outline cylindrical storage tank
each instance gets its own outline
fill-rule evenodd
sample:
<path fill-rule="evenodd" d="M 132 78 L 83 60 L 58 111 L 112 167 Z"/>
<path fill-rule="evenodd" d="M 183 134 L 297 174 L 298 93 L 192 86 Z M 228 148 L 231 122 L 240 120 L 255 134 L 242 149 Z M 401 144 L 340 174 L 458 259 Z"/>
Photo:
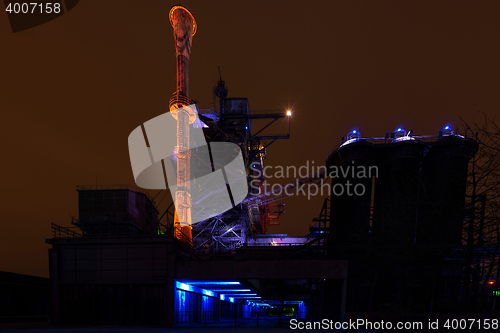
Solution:
<path fill-rule="evenodd" d="M 329 174 L 331 178 L 330 243 L 331 246 L 345 245 L 368 245 L 370 238 L 370 216 L 371 188 L 372 180 L 370 174 L 373 170 L 374 161 L 373 154 L 373 144 L 363 140 L 359 140 L 345 144 L 331 154 L 327 160 L 327 166 Z"/>
<path fill-rule="evenodd" d="M 473 140 L 454 135 L 444 136 L 431 146 L 424 158 L 422 166 L 422 180 L 426 195 L 422 197 L 419 214 L 417 243 L 423 245 L 430 245 L 445 244 L 455 246 L 460 246 L 465 215 L 465 200 L 468 171 L 468 163 L 477 151 L 477 143 Z"/>
<path fill-rule="evenodd" d="M 420 165 L 425 145 L 421 142 L 409 137 L 405 137 L 404 141 L 382 144 L 375 146 L 376 163 L 379 169 L 379 176 L 375 182 L 373 229 L 373 238 L 374 244 L 384 246 L 408 246 L 414 244 L 418 207 Z"/>

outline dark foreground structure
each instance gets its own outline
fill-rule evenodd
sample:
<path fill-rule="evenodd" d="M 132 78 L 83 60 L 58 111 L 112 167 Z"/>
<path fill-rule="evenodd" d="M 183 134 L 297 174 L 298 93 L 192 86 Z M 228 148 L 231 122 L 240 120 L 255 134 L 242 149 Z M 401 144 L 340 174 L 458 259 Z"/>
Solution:
<path fill-rule="evenodd" d="M 447 126 L 435 136 L 414 136 L 400 129 L 381 138 L 364 139 L 355 131 L 328 155 L 324 170 L 297 181 L 297 185 L 317 183 L 329 175 L 331 179 L 331 198 L 326 200 L 310 234 L 304 236 L 266 235 L 267 226 L 279 223 L 284 206 L 273 202 L 285 197 L 283 188 L 264 194 L 263 164 L 269 146 L 277 140 L 290 138 L 289 122 L 288 133 L 269 135 L 267 129 L 279 119 L 290 120 L 291 111 L 275 110 L 251 111 L 247 98 L 228 98 L 224 81 L 220 78 L 213 92 L 214 107 L 205 110 L 197 108 L 197 120 L 191 123 L 179 121 L 178 143 L 186 139 L 176 162 L 180 177 L 185 180 L 200 161 L 190 157 L 188 140 L 179 133 L 195 127 L 202 128 L 206 142 L 231 142 L 241 149 L 250 190 L 247 198 L 224 213 L 192 225 L 188 223 L 192 206 L 189 194 L 199 191 L 201 184 L 186 186 L 176 193 L 183 205 L 181 217 L 170 208 L 161 212 L 153 199 L 140 189 L 124 186 L 79 187 L 79 218 L 72 221 L 75 227 L 67 228 L 53 225 L 53 237 L 46 241 L 53 246 L 49 251 L 52 298 L 52 323 L 57 324 L 78 324 L 173 325 L 248 321 L 263 318 L 278 325 L 286 318 L 320 320 L 324 318 L 343 320 L 350 314 L 404 308 L 411 311 L 428 313 L 434 309 L 458 302 L 463 265 L 461 251 L 463 222 L 466 217 L 465 206 L 468 161 L 476 153 L 477 143 L 472 139 L 455 134 Z M 196 27 L 192 14 L 183 7 L 174 6 L 170 14 L 177 41 L 178 90 L 169 102 L 173 108 L 194 104 L 188 97 L 190 42 Z M 221 167 L 211 161 L 211 171 Z"/>
<path fill-rule="evenodd" d="M 340 317 L 342 284 L 347 272 L 346 262 L 337 260 L 317 260 L 285 259 L 292 251 L 268 252 L 265 256 L 260 249 L 253 249 L 247 253 L 240 251 L 232 255 L 202 258 L 193 253 L 192 249 L 171 236 L 158 235 L 114 238 L 60 238 L 51 240 L 54 247 L 50 250 L 53 322 L 68 324 L 125 324 L 132 325 L 149 324 L 173 326 L 174 324 L 232 320 L 236 318 L 255 317 L 258 313 L 263 317 L 273 304 L 288 305 L 290 317 L 306 317 L 315 297 L 320 298 L 320 290 L 325 280 L 338 281 L 337 296 L 338 307 L 332 310 Z M 251 260 L 255 250 L 269 259 Z M 268 311 L 267 316 L 274 315 Z"/>
<path fill-rule="evenodd" d="M 5 272 L 0 272 L 0 323 L 25 322 L 33 322 L 37 321 L 46 322 L 50 314 L 50 286 L 48 278 Z"/>
<path fill-rule="evenodd" d="M 460 292 L 464 262 L 462 243 L 463 224 L 466 218 L 465 200 L 469 161 L 477 152 L 477 143 L 474 139 L 455 134 L 447 125 L 437 136 L 413 136 L 400 128 L 382 138 L 362 138 L 358 132 L 352 131 L 346 140 L 328 156 L 327 165 L 334 176 L 339 169 L 352 168 L 357 171 L 340 178 L 332 177 L 331 217 L 329 257 L 341 258 L 349 261 L 348 296 L 348 308 L 357 311 L 370 312 L 378 308 L 394 308 L 403 307 L 412 311 L 430 312 L 460 303 Z M 349 182 L 364 189 L 364 193 L 356 195 L 338 195 L 340 189 L 344 188 Z"/>
<path fill-rule="evenodd" d="M 259 318 L 345 319 L 348 313 L 369 312 L 400 307 L 413 311 L 427 313 L 459 302 L 463 264 L 461 233 L 465 216 L 465 192 L 468 162 L 478 148 L 474 140 L 447 131 L 436 136 L 418 137 L 397 131 L 382 138 L 362 139 L 359 135 L 351 136 L 328 155 L 327 164 L 332 191 L 308 236 L 262 235 L 262 207 L 254 211 L 243 204 L 194 228 L 192 241 L 175 230 L 173 212 L 167 210 L 160 220 L 152 200 L 140 189 L 129 187 L 78 187 L 81 219 L 72 221 L 79 229 L 53 226 L 54 236 L 51 240 L 50 267 L 52 295 L 52 322 L 68 324 L 147 324 L 172 326 L 187 323 L 217 323 Z M 349 183 L 354 194 L 340 193 Z M 348 167 L 353 169 L 339 178 L 338 171 Z"/>
<path fill-rule="evenodd" d="M 174 325 L 232 321 L 257 319 L 262 318 L 280 323 L 282 318 L 329 317 L 342 318 L 345 313 L 347 261 L 326 258 L 326 244 L 318 242 L 315 233 L 304 237 L 288 237 L 284 235 L 265 235 L 268 226 L 278 223 L 284 206 L 272 204 L 275 198 L 258 192 L 264 188 L 263 165 L 267 149 L 276 140 L 289 138 L 290 132 L 265 136 L 263 131 L 279 119 L 289 120 L 292 111 L 272 110 L 251 112 L 247 98 L 227 98 L 227 89 L 221 77 L 214 90 L 214 102 L 218 97 L 218 108 L 196 110 L 198 119 L 191 123 L 178 119 L 177 147 L 182 153 L 177 152 L 178 183 L 185 183 L 206 159 L 196 159 L 197 152 L 185 152 L 191 146 L 189 136 L 184 135 L 191 128 L 202 128 L 206 142 L 231 142 L 242 154 L 246 175 L 253 186 L 248 199 L 226 212 L 191 226 L 189 222 L 192 204 L 189 193 L 197 193 L 202 185 L 193 180 L 193 185 L 183 187 L 175 193 L 183 212 L 173 212 L 173 206 L 159 214 L 153 199 L 140 189 L 124 186 L 77 186 L 79 197 L 79 218 L 72 221 L 73 229 L 53 225 L 53 238 L 46 241 L 53 245 L 49 252 L 52 296 L 52 323 L 57 324 L 79 324 Z M 177 89 L 170 101 L 171 110 L 194 104 L 188 97 L 191 38 L 197 30 L 193 15 L 181 6 L 174 6 L 169 14 L 176 41 L 177 73 Z M 210 158 L 212 172 L 220 167 Z"/>

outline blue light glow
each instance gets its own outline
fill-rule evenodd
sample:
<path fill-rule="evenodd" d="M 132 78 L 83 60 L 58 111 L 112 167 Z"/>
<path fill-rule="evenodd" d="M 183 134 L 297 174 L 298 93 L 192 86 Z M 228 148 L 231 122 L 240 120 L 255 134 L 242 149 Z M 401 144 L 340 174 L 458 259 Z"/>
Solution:
<path fill-rule="evenodd" d="M 402 132 L 402 128 L 400 126 L 396 131 L 400 132 L 401 130 Z"/>
<path fill-rule="evenodd" d="M 193 291 L 193 290 L 192 286 L 189 285 L 184 283 L 178 282 L 176 282 L 176 288 L 179 289 L 187 291 Z"/>
<path fill-rule="evenodd" d="M 203 294 L 209 296 L 213 296 L 211 297 L 215 296 L 214 292 L 211 292 L 213 291 L 203 289 L 202 292 Z"/>
<path fill-rule="evenodd" d="M 204 296 L 202 298 L 202 312 L 211 311 L 213 310 L 212 303 L 212 301 L 210 297 Z M 188 310 L 187 308 L 186 310 Z"/>
<path fill-rule="evenodd" d="M 178 311 L 185 311 L 186 307 L 186 292 L 181 290 L 176 290 L 177 301 L 178 305 Z"/>
<path fill-rule="evenodd" d="M 232 303 L 236 302 L 235 301 L 235 298 L 233 297 L 226 297 L 230 295 L 227 295 L 221 294 L 219 297 L 220 299 L 224 301 L 228 301 Z"/>
<path fill-rule="evenodd" d="M 355 129 L 352 130 L 352 131 L 348 133 L 347 137 L 347 141 L 345 141 L 342 145 L 351 143 L 356 141 L 362 138 L 360 132 Z"/>
<path fill-rule="evenodd" d="M 450 125 L 449 127 L 448 125 L 444 127 L 445 130 L 449 130 L 450 129 Z"/>
<path fill-rule="evenodd" d="M 190 282 L 185 282 L 187 283 L 195 285 L 240 285 L 240 282 L 235 282 L 217 281 L 188 281 Z"/>
<path fill-rule="evenodd" d="M 246 126 L 247 131 L 248 130 L 248 126 Z"/>

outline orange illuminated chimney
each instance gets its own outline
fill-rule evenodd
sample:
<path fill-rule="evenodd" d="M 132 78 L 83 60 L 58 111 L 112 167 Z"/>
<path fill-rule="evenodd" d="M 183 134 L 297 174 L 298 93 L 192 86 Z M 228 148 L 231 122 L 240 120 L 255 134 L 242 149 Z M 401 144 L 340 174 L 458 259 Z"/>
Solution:
<path fill-rule="evenodd" d="M 175 194 L 175 199 L 176 207 L 174 224 L 177 238 L 181 238 L 180 230 L 184 234 L 191 240 L 191 206 L 190 183 L 190 148 L 189 125 L 193 123 L 196 119 L 196 111 L 188 107 L 184 108 L 183 107 L 194 104 L 189 98 L 189 65 L 192 41 L 192 38 L 196 32 L 197 27 L 194 17 L 188 9 L 179 5 L 172 7 L 169 13 L 169 19 L 173 28 L 175 41 L 177 70 L 177 90 L 170 100 L 169 107 L 173 116 L 177 121 L 177 144 L 175 152 L 177 159 L 177 190 Z"/>

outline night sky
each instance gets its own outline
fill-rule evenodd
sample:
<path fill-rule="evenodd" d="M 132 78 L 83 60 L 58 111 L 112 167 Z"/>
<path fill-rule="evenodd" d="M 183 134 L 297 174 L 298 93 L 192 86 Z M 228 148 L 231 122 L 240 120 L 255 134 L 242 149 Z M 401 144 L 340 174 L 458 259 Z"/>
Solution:
<path fill-rule="evenodd" d="M 417 135 L 434 135 L 445 125 L 459 126 L 459 118 L 482 120 L 482 111 L 492 118 L 500 114 L 500 1 L 316 1 L 313 6 L 303 1 L 186 1 L 181 2 L 194 14 L 199 29 L 193 39 L 190 79 L 190 98 L 199 101 L 199 108 L 211 108 L 212 88 L 218 79 L 218 65 L 228 88 L 228 97 L 248 97 L 251 110 L 292 108 L 291 139 L 278 141 L 269 147 L 266 165 L 299 166 L 309 160 L 321 165 L 332 148 L 355 127 L 365 137 L 379 137 L 401 126 Z M 70 227 L 71 216 L 78 216 L 76 185 L 109 184 L 134 184 L 129 158 L 127 140 L 129 133 L 142 123 L 168 110 L 168 100 L 175 89 L 175 48 L 167 12 L 178 1 L 84 0 L 66 14 L 43 25 L 12 34 L 6 14 L 0 12 L 0 107 L 2 118 L 2 184 L 0 212 L 0 270 L 48 277 L 47 238 L 51 237 L 50 222 Z M 283 201 L 287 207 L 280 226 L 268 228 L 268 233 L 307 234 L 312 218 L 318 215 L 324 197 L 315 197 L 313 201 L 301 196 Z"/>

